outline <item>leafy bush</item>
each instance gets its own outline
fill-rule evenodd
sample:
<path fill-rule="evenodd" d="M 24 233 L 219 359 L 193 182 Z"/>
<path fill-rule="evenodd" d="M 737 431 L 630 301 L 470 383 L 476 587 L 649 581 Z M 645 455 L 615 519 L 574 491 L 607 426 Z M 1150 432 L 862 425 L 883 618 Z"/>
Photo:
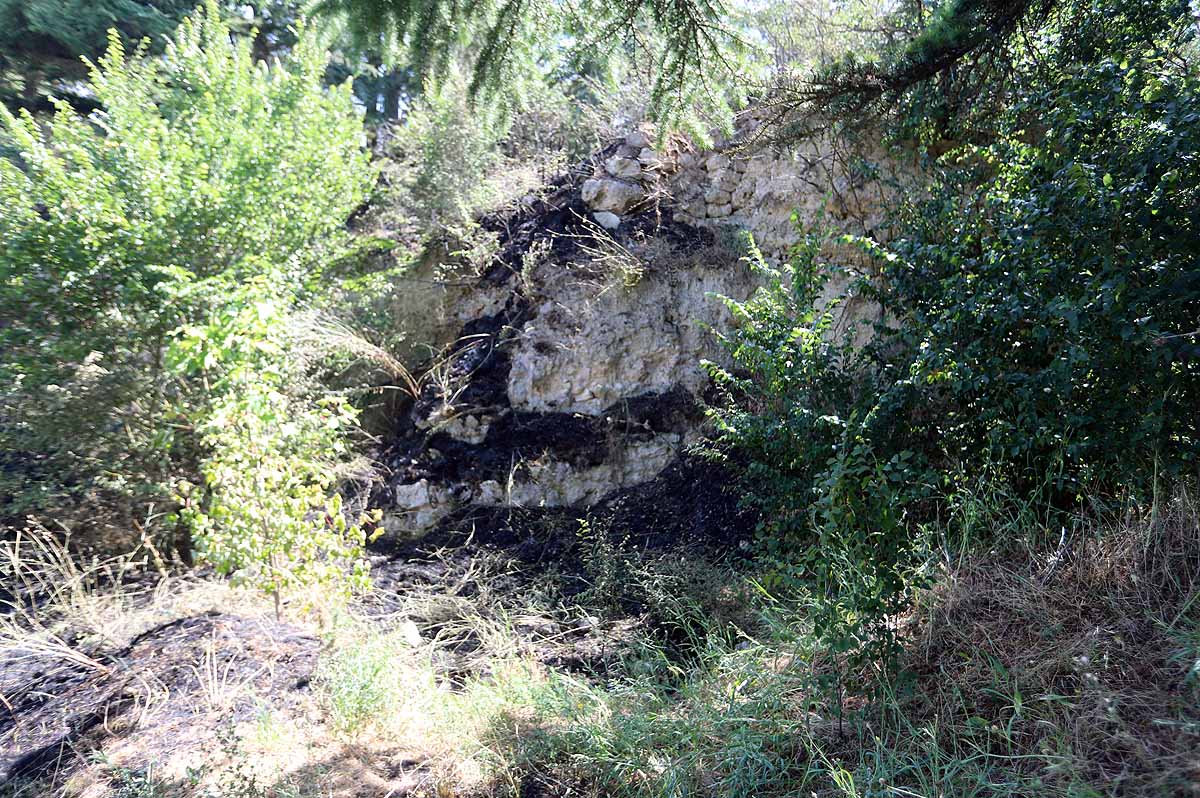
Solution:
<path fill-rule="evenodd" d="M 815 630 L 836 649 L 885 656 L 896 644 L 889 621 L 921 579 L 930 530 L 962 536 L 959 523 L 1001 545 L 983 523 L 960 512 L 981 488 L 1021 504 L 1032 499 L 1051 515 L 1077 508 L 1085 495 L 1150 492 L 1156 477 L 1190 474 L 1200 450 L 1195 408 L 1200 406 L 1200 274 L 1193 256 L 1200 244 L 1194 211 L 1200 186 L 1200 109 L 1195 72 L 1170 54 L 1194 37 L 1194 27 L 1167 5 L 1148 1 L 1133 9 L 1085 9 L 1071 43 L 1089 41 L 1091 60 L 1081 63 L 1051 36 L 1020 67 L 1021 98 L 996 118 L 992 143 L 963 145 L 932 165 L 927 183 L 897 212 L 891 244 L 857 241 L 879 263 L 876 278 L 859 284 L 887 313 L 870 344 L 857 348 L 832 336 L 832 308 L 815 309 L 821 274 L 835 267 L 818 261 L 813 239 L 747 303 L 728 303 L 740 323 L 726 341 L 736 368 L 713 372 L 731 401 L 716 411 L 721 449 L 745 464 L 743 486 L 763 517 L 762 540 L 780 579 L 815 596 Z"/>
<path fill-rule="evenodd" d="M 1023 98 L 1000 118 L 1001 130 L 988 146 L 964 146 L 943 158 L 933 171 L 928 200 L 911 202 L 905 210 L 891 260 L 882 260 L 883 303 L 903 323 L 895 338 L 914 351 L 913 375 L 951 400 L 937 431 L 947 456 L 1005 462 L 1011 478 L 1027 488 L 1051 475 L 1054 489 L 1068 500 L 1090 483 L 1097 489 L 1143 484 L 1158 466 L 1173 472 L 1193 468 L 1200 436 L 1194 409 L 1200 401 L 1199 274 L 1193 254 L 1200 238 L 1192 208 L 1200 191 L 1200 101 L 1196 74 L 1169 54 L 1195 35 L 1159 2 L 1144 2 L 1121 14 L 1112 9 L 1085 17 L 1093 28 L 1075 33 L 1094 48 L 1094 61 L 1071 67 L 1067 53 L 1048 53 L 1059 60 L 1026 76 Z"/>
<path fill-rule="evenodd" d="M 268 281 L 258 279 L 203 324 L 185 327 L 168 348 L 167 362 L 174 373 L 204 383 L 206 399 L 193 414 L 199 442 L 209 454 L 199 464 L 203 492 L 184 482 L 180 485 L 184 501 L 180 516 L 192 532 L 196 552 L 223 572 L 235 572 L 241 580 L 266 590 L 278 600 L 283 589 L 318 583 L 328 586 L 365 584 L 366 570 L 358 555 L 365 538 L 361 523 L 347 524 L 339 495 L 332 493 L 339 457 L 347 453 L 346 433 L 353 427 L 357 413 L 341 396 L 299 397 L 289 387 L 305 378 L 284 355 L 289 342 L 286 309 L 268 295 Z M 347 566 L 352 571 L 350 583 L 340 579 Z"/>
<path fill-rule="evenodd" d="M 496 190 L 489 179 L 501 160 L 497 144 L 507 131 L 506 120 L 493 108 L 471 106 L 464 80 L 460 79 L 436 90 L 429 90 L 405 121 L 404 136 L 398 141 L 409 153 L 412 167 L 406 185 L 411 197 L 410 204 L 416 215 L 432 227 L 460 225 L 470 220 L 475 211 L 496 200 Z"/>
<path fill-rule="evenodd" d="M 46 131 L 30 116 L 0 111 L 0 126 L 20 149 L 17 160 L 0 162 L 0 303 L 6 323 L 0 330 L 3 424 L 0 428 L 7 464 L 3 515 L 63 507 L 99 489 L 117 489 L 125 500 L 163 500 L 176 477 L 203 475 L 206 493 L 193 496 L 183 517 L 196 523 L 202 551 L 227 570 L 270 559 L 270 584 L 280 584 L 280 553 L 322 525 L 308 520 L 315 506 L 325 506 L 337 435 L 353 418 L 339 403 L 313 404 L 316 392 L 289 363 L 283 335 L 289 312 L 325 288 L 328 264 L 345 246 L 343 223 L 364 197 L 373 177 L 362 147 L 361 123 L 347 86 L 327 90 L 322 83 L 326 56 L 306 33 L 284 63 L 254 64 L 249 40 L 233 44 L 214 0 L 183 22 L 160 60 L 127 56 L 114 33 L 107 54 L 91 68 L 90 88 L 103 110 L 85 119 L 62 103 Z M 294 563 L 309 559 L 314 550 L 301 545 L 289 554 Z M 60 474 L 59 485 L 47 487 L 46 474 Z M 47 408 L 46 395 L 61 397 Z"/>
<path fill-rule="evenodd" d="M 911 384 L 852 344 L 853 330 L 842 341 L 833 332 L 837 303 L 818 309 L 815 304 L 832 267 L 819 261 L 820 240 L 810 235 L 795 249 L 792 260 L 777 270 L 768 266 L 753 247 L 751 258 L 768 283 L 745 302 L 724 300 L 734 315 L 734 330 L 722 339 L 737 368 L 730 371 L 708 363 L 711 375 L 730 401 L 714 409 L 719 454 L 731 453 L 743 467 L 744 500 L 761 514 L 760 550 L 773 567 L 772 584 L 791 587 L 804 586 L 818 599 L 811 614 L 815 632 L 838 651 L 854 650 L 871 657 L 888 657 L 896 643 L 886 626 L 886 618 L 904 604 L 918 552 L 908 525 L 907 508 L 922 497 L 927 476 L 908 415 L 913 410 Z"/>
<path fill-rule="evenodd" d="M 427 85 L 423 95 L 414 99 L 403 120 L 387 131 L 384 191 L 378 202 L 376 225 L 416 250 L 433 239 L 458 238 L 464 249 L 473 246 L 472 234 L 478 234 L 475 217 L 538 190 L 570 160 L 590 154 L 600 141 L 597 120 L 588 112 L 592 106 L 570 95 L 566 89 L 539 79 L 521 81 L 522 96 L 506 102 L 481 103 L 471 98 L 466 78 L 456 72 L 440 83 Z"/>

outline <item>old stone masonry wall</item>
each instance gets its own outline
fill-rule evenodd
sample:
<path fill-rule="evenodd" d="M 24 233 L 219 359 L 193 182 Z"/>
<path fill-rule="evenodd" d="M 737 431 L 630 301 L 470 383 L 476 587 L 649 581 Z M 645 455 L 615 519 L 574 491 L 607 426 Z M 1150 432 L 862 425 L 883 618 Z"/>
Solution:
<path fill-rule="evenodd" d="M 769 259 L 777 259 L 800 238 L 799 226 L 818 220 L 859 233 L 877 233 L 882 223 L 888 180 L 896 177 L 898 164 L 878 152 L 867 152 L 827 137 L 807 141 L 786 149 L 754 142 L 753 121 L 731 142 L 720 143 L 713 151 L 698 151 L 683 140 L 670 140 L 661 153 L 653 149 L 648 135 L 639 131 L 632 133 L 583 186 L 583 199 L 595 213 L 598 222 L 610 229 L 619 228 L 620 214 L 637 207 L 647 195 L 668 199 L 676 222 L 751 231 L 758 246 Z"/>
<path fill-rule="evenodd" d="M 797 224 L 821 219 L 856 232 L 871 232 L 885 195 L 880 182 L 844 165 L 850 162 L 825 141 L 789 152 L 751 145 L 704 152 L 676 139 L 658 150 L 648 134 L 637 130 L 597 155 L 591 165 L 490 224 L 499 236 L 500 254 L 477 280 L 477 289 L 460 292 L 447 315 L 464 320 L 457 336 L 430 365 L 423 393 L 402 416 L 394 439 L 383 455 L 390 475 L 376 502 L 387 509 L 388 529 L 398 535 L 422 534 L 437 526 L 459 525 L 496 508 L 585 510 L 658 479 L 701 434 L 708 378 L 702 362 L 724 358 L 713 332 L 730 323 L 728 312 L 715 295 L 746 299 L 760 283 L 738 243 L 738 231 L 750 231 L 767 259 L 778 261 L 802 234 Z M 871 312 L 852 300 L 839 306 L 847 323 Z"/>

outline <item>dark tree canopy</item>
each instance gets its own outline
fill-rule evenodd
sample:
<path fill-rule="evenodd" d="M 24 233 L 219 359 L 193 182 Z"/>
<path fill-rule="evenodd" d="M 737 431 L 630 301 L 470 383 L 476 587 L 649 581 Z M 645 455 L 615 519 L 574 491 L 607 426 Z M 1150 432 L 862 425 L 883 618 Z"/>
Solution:
<path fill-rule="evenodd" d="M 951 0 L 935 11 L 923 24 L 918 34 L 891 57 L 867 62 L 842 61 L 814 79 L 800 90 L 810 102 L 846 101 L 852 108 L 860 108 L 880 98 L 897 95 L 914 86 L 952 69 L 970 55 L 1000 47 L 1009 35 L 1031 10 L 1046 14 L 1055 0 Z"/>
<path fill-rule="evenodd" d="M 86 71 L 79 57 L 95 58 L 105 50 L 109 29 L 116 29 L 128 43 L 148 37 L 154 42 L 162 40 L 196 4 L 190 0 L 0 0 L 0 96 L 28 107 L 46 107 L 48 91 L 71 94 L 69 87 L 52 88 L 56 82 L 81 80 Z"/>
<path fill-rule="evenodd" d="M 405 42 L 416 74 L 436 77 L 444 73 L 454 58 L 465 58 L 472 68 L 472 95 L 488 95 L 503 87 L 513 73 L 512 65 L 538 63 L 550 49 L 567 47 L 575 52 L 575 59 L 588 60 L 584 52 L 602 51 L 627 41 L 655 41 L 648 49 L 657 63 L 659 78 L 651 103 L 665 116 L 678 109 L 684 96 L 713 75 L 704 73 L 706 65 L 721 62 L 739 47 L 739 40 L 727 24 L 727 9 L 720 0 L 626 0 L 569 4 L 541 0 L 320 0 L 314 7 L 317 13 L 343 18 L 355 39 L 370 43 L 391 39 Z M 728 80 L 725 85 L 708 88 L 730 89 Z"/>

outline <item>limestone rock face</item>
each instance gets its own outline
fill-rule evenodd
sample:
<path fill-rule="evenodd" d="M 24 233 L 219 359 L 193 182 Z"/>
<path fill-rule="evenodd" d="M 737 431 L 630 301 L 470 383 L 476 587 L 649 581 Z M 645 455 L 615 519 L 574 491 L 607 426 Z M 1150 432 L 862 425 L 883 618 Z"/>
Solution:
<path fill-rule="evenodd" d="M 710 205 L 718 205 L 731 203 L 731 193 L 717 186 L 712 186 L 704 192 L 705 202 Z"/>
<path fill-rule="evenodd" d="M 660 156 L 655 150 L 648 148 L 642 148 L 638 155 L 638 161 L 645 169 L 657 169 L 663 166 L 664 162 Z"/>
<path fill-rule="evenodd" d="M 881 180 L 867 181 L 860 172 L 837 171 L 833 144 L 815 140 L 787 153 L 750 145 L 700 153 L 685 142 L 673 139 L 653 148 L 648 133 L 635 131 L 602 151 L 576 178 L 560 181 L 550 193 L 524 201 L 489 227 L 497 236 L 498 254 L 476 280 L 443 294 L 440 318 L 459 332 L 440 339 L 442 353 L 431 360 L 427 377 L 379 459 L 389 464 L 391 474 L 372 501 L 385 509 L 387 529 L 398 536 L 471 523 L 472 513 L 543 508 L 586 509 L 671 473 L 683 448 L 700 437 L 704 421 L 701 402 L 710 381 L 701 361 L 725 361 L 713 330 L 728 329 L 731 315 L 715 295 L 746 300 L 762 282 L 736 249 L 734 231 L 749 231 L 766 259 L 778 263 L 802 235 L 792 218 L 830 222 L 856 234 L 875 234 L 887 196 Z M 852 295 L 838 303 L 836 335 L 879 316 L 875 307 Z M 846 290 L 848 283 L 831 281 L 822 304 Z"/>
<path fill-rule="evenodd" d="M 792 218 L 797 213 L 802 223 L 817 221 L 854 233 L 879 235 L 888 201 L 888 182 L 904 178 L 905 166 L 879 151 L 855 154 L 878 169 L 879 177 L 867 179 L 868 170 L 855 169 L 838 142 L 821 139 L 807 141 L 785 152 L 751 144 L 719 152 L 683 152 L 675 156 L 666 187 L 684 221 L 701 226 L 733 227 L 750 232 L 768 260 L 779 262 L 802 235 Z"/>
<path fill-rule="evenodd" d="M 445 491 L 431 490 L 428 480 L 422 479 L 415 483 L 396 486 L 394 490 L 394 504 L 385 515 L 384 522 L 385 528 L 392 532 L 403 532 L 411 530 L 425 530 L 431 528 L 450 509 Z"/>
<path fill-rule="evenodd" d="M 624 142 L 625 146 L 635 150 L 640 150 L 650 146 L 651 141 L 648 135 L 644 132 L 640 130 L 635 130 L 626 135 Z"/>
<path fill-rule="evenodd" d="M 399 537 L 418 535 L 456 522 L 473 508 L 585 508 L 611 494 L 653 480 L 678 457 L 684 445 L 695 440 L 704 418 L 699 399 L 709 382 L 701 360 L 722 360 L 722 351 L 710 329 L 728 324 L 728 310 L 712 293 L 744 299 L 756 288 L 756 279 L 737 251 L 724 245 L 711 232 L 675 223 L 649 211 L 623 218 L 615 231 L 606 233 L 572 209 L 583 187 L 577 183 L 550 207 L 529 209 L 537 225 L 564 219 L 562 232 L 540 231 L 527 250 L 550 252 L 538 261 L 522 259 L 522 271 L 501 275 L 509 295 L 500 312 L 468 322 L 441 366 L 439 377 L 408 413 L 408 428 L 380 459 L 390 464 L 393 474 L 374 502 L 385 509 L 385 529 Z M 518 218 L 509 229 L 540 229 Z"/>
<path fill-rule="evenodd" d="M 700 360 L 721 358 L 722 352 L 709 328 L 726 325 L 729 313 L 711 294 L 746 299 L 757 284 L 748 267 L 734 258 L 725 263 L 699 264 L 686 270 L 651 269 L 632 287 L 608 290 L 598 297 L 588 283 L 560 281 L 536 308 L 516 339 L 507 386 L 508 398 L 514 408 L 539 412 L 568 412 L 595 415 L 624 397 L 664 392 L 676 386 L 698 395 L 708 380 Z"/>
<path fill-rule="evenodd" d="M 562 461 L 535 462 L 531 465 L 527 476 L 515 483 L 505 498 L 505 504 L 517 507 L 560 507 L 587 506 L 595 503 L 614 490 L 643 483 L 657 476 L 678 454 L 680 436 L 673 434 L 666 434 L 647 441 L 633 443 L 617 457 L 595 465 L 581 468 Z"/>
<path fill-rule="evenodd" d="M 594 210 L 602 212 L 606 211 L 616 214 L 624 214 L 633 206 L 644 198 L 645 192 L 641 187 L 622 180 L 602 178 L 593 178 L 584 182 L 581 193 L 583 201 Z M 635 166 L 638 162 L 632 161 Z"/>

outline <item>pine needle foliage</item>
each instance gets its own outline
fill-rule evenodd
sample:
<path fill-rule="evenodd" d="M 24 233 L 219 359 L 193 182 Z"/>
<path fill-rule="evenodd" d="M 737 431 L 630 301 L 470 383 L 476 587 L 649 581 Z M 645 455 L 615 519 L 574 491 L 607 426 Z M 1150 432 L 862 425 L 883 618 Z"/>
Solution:
<path fill-rule="evenodd" d="M 402 42 L 413 69 L 422 77 L 441 81 L 458 62 L 469 64 L 471 97 L 487 100 L 509 93 L 529 75 L 541 75 L 556 61 L 581 63 L 634 52 L 655 64 L 657 76 L 650 102 L 653 117 L 702 132 L 699 117 L 724 122 L 743 98 L 746 47 L 728 21 L 728 8 L 719 0 L 625 0 L 615 3 L 586 0 L 570 3 L 523 0 L 320 0 L 315 7 L 317 13 L 343 20 L 350 35 L 363 41 L 376 42 L 391 40 Z"/>
<path fill-rule="evenodd" d="M 158 48 L 165 37 L 194 6 L 192 0 L 0 0 L 0 96 L 6 103 L 50 111 L 49 94 L 69 95 L 76 106 L 89 106 L 91 98 L 78 92 L 72 82 L 86 79 L 86 68 L 78 57 L 98 58 L 107 46 L 107 32 L 114 28 L 127 45 L 147 37 Z"/>
<path fill-rule="evenodd" d="M 781 138 L 798 139 L 811 132 L 811 118 L 873 113 L 892 107 L 910 91 L 936 78 L 989 71 L 992 61 L 1005 52 L 1012 34 L 1026 20 L 1044 20 L 1057 5 L 1056 0 L 949 0 L 943 3 L 900 3 L 887 16 L 883 28 L 906 32 L 899 42 L 881 39 L 876 51 L 865 56 L 853 52 L 811 71 L 808 64 L 793 64 L 780 76 L 763 82 L 747 68 L 747 40 L 762 36 L 746 30 L 743 10 L 716 0 L 574 0 L 568 4 L 541 0 L 319 0 L 317 11 L 346 19 L 355 36 L 375 40 L 392 36 L 409 44 L 417 71 L 426 76 L 444 74 L 457 53 L 467 53 L 473 71 L 472 96 L 488 96 L 507 89 L 516 75 L 539 63 L 555 47 L 586 52 L 630 45 L 654 66 L 656 77 L 650 100 L 652 117 L 693 133 L 703 142 L 708 132 L 697 120 L 728 129 L 729 116 L 751 89 L 779 110 Z"/>

